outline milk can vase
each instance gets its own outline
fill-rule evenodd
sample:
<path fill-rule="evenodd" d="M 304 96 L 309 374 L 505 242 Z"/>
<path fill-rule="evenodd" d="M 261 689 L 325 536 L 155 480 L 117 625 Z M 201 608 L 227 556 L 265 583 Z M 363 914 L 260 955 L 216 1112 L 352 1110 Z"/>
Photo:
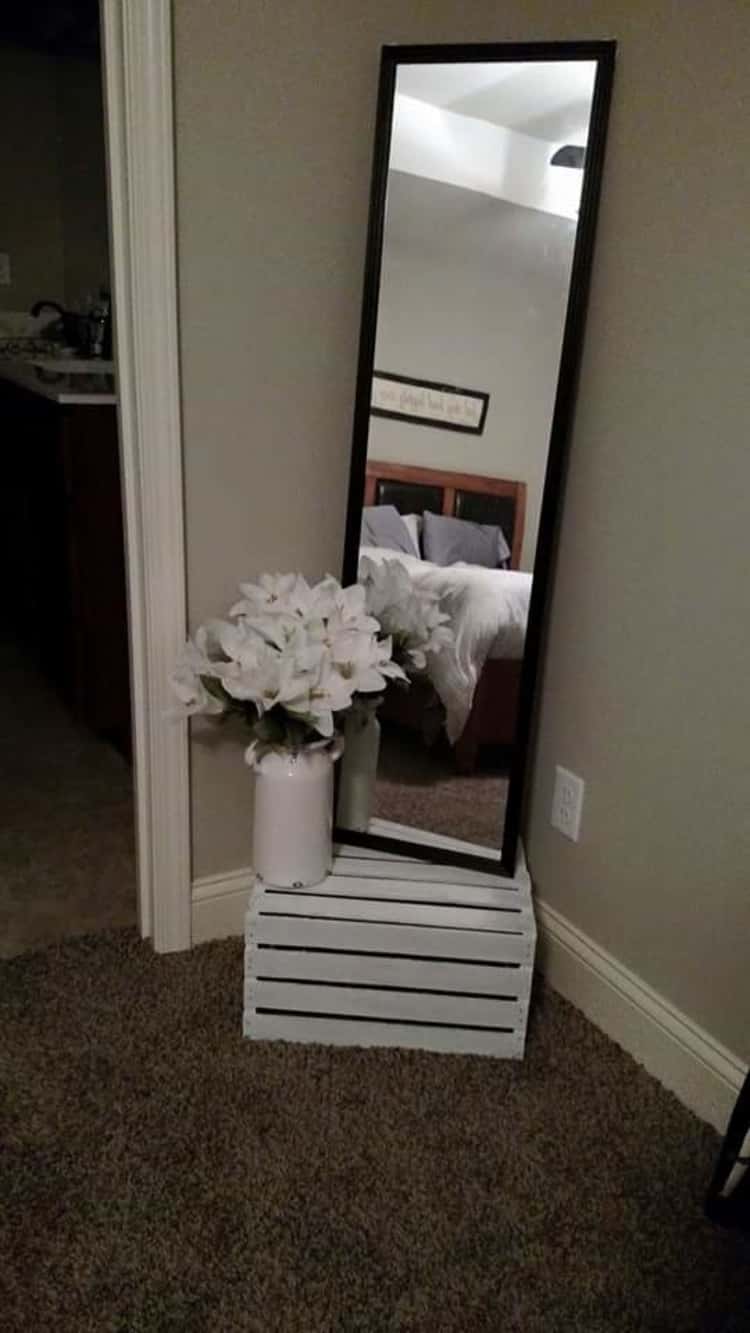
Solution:
<path fill-rule="evenodd" d="M 253 860 L 256 877 L 267 885 L 286 888 L 304 888 L 320 883 L 332 870 L 332 849 L 333 766 L 342 749 L 337 741 L 333 746 L 292 751 L 270 751 L 252 763 L 255 773 Z"/>
<path fill-rule="evenodd" d="M 341 763 L 336 822 L 338 827 L 359 831 L 367 831 L 372 817 L 380 747 L 380 726 L 377 716 L 378 700 L 371 702 L 365 701 L 356 705 L 347 716 L 344 735 L 345 747 Z"/>

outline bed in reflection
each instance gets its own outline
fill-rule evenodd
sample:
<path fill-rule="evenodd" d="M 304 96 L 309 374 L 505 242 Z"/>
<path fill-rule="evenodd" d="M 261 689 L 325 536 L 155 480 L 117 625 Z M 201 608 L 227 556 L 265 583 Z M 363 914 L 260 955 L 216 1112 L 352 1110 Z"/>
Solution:
<path fill-rule="evenodd" d="M 514 735 L 532 575 L 518 570 L 523 540 L 526 493 L 524 482 L 369 460 L 367 464 L 360 559 L 378 562 L 395 559 L 405 566 L 414 582 L 439 594 L 441 608 L 449 615 L 455 642 L 431 661 L 428 678 L 413 682 L 409 690 L 389 689 L 383 706 L 382 719 L 420 738 L 414 758 L 417 767 L 427 745 L 433 753 L 433 764 L 444 764 L 445 744 L 451 745 L 452 765 L 464 774 L 476 772 L 482 748 L 510 747 Z M 383 764 L 388 767 L 388 745 L 384 745 Z"/>

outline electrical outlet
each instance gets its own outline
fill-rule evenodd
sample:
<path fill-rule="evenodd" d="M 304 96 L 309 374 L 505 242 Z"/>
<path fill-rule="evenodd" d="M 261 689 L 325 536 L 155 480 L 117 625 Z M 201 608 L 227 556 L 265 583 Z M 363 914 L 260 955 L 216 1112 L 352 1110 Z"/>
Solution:
<path fill-rule="evenodd" d="M 585 787 L 584 781 L 578 776 L 561 766 L 556 766 L 551 815 L 551 823 L 561 834 L 574 841 L 578 841 L 579 835 Z"/>
<path fill-rule="evenodd" d="M 8 253 L 0 252 L 0 285 L 11 285 L 11 274 L 10 257 Z"/>

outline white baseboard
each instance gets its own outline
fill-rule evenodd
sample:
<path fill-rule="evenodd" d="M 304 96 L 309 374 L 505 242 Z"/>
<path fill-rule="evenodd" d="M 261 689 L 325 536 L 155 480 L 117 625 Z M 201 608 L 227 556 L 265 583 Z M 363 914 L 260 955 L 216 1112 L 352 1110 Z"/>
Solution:
<path fill-rule="evenodd" d="M 538 966 L 551 986 L 582 1011 L 590 1020 L 627 1051 L 694 1113 L 723 1133 L 747 1069 L 742 1061 L 551 907 L 535 899 L 535 907 L 539 929 Z"/>
<path fill-rule="evenodd" d="M 551 985 L 639 1062 L 693 1112 L 723 1133 L 747 1069 L 741 1060 L 552 908 L 536 899 L 535 906 L 539 931 L 537 965 Z M 247 868 L 194 881 L 192 901 L 192 943 L 243 934 L 246 905 L 253 880 L 252 870 Z"/>
<path fill-rule="evenodd" d="M 193 882 L 192 901 L 192 945 L 244 933 L 245 917 L 249 894 L 255 879 L 251 868 L 243 868 L 232 872 L 198 879 Z"/>

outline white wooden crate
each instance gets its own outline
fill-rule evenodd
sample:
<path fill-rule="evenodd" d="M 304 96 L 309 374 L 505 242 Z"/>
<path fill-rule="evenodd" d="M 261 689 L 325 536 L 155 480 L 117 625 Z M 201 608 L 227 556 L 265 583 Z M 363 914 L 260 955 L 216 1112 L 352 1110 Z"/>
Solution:
<path fill-rule="evenodd" d="M 529 878 L 523 863 L 513 879 L 349 847 L 340 847 L 330 877 L 310 890 L 286 890 L 255 884 L 246 915 L 245 981 L 243 1030 L 245 1037 L 349 1045 L 397 1046 L 518 1058 L 523 1056 L 530 998 L 536 936 Z M 486 849 L 425 834 L 432 843 L 484 853 Z M 379 820 L 378 832 L 398 837 L 407 831 Z"/>

